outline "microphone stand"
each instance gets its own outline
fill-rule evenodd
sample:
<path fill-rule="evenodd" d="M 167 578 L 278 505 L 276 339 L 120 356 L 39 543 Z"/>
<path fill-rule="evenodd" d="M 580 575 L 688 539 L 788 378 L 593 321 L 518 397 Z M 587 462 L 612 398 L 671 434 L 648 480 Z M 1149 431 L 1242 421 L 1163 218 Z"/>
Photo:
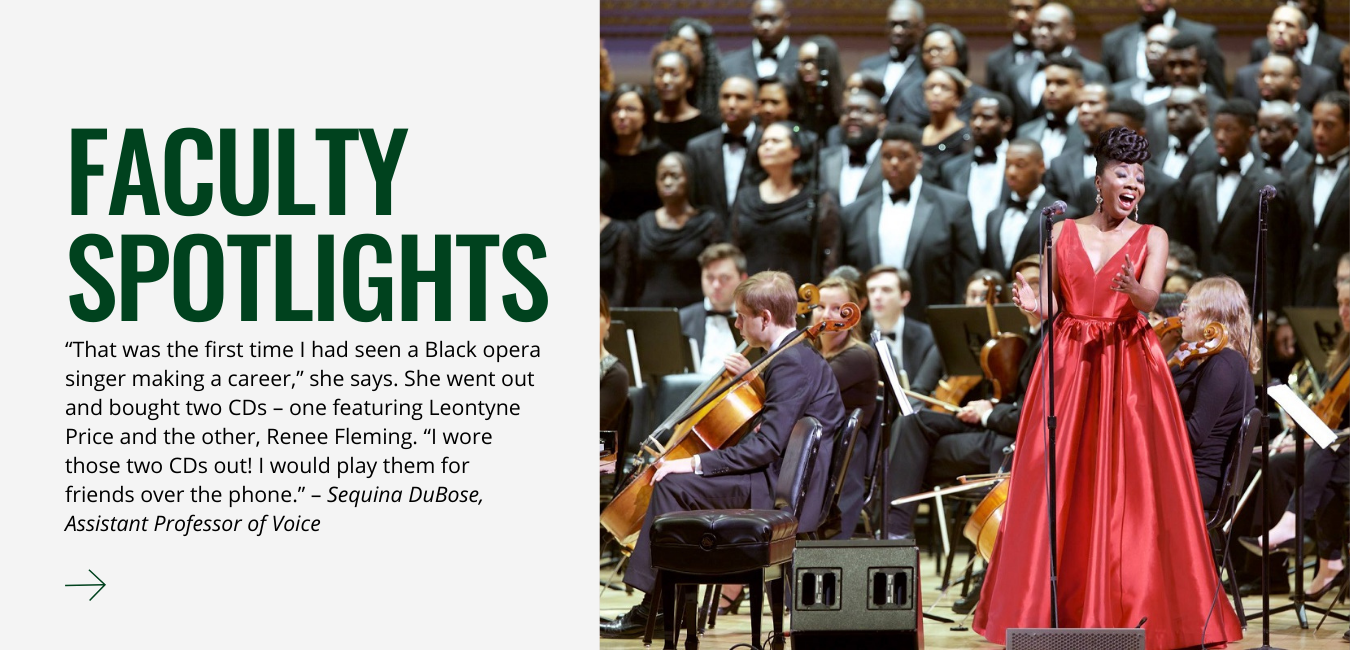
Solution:
<path fill-rule="evenodd" d="M 1261 190 L 1258 214 L 1258 232 L 1253 297 L 1253 314 L 1259 314 L 1266 320 L 1266 262 L 1265 258 L 1268 222 L 1268 200 L 1276 193 L 1273 187 L 1267 186 Z M 1262 362 L 1262 378 L 1260 396 L 1260 411 L 1262 416 L 1258 431 L 1261 444 L 1261 475 L 1265 480 L 1261 488 L 1263 493 L 1261 515 L 1263 540 L 1268 539 L 1271 524 L 1269 499 L 1264 494 L 1270 483 L 1267 470 L 1269 433 L 1269 399 L 1268 390 L 1270 381 L 1269 364 L 1268 360 Z M 1262 627 L 1262 641 L 1261 650 L 1280 650 L 1270 645 L 1270 607 L 1269 544 L 1263 541 L 1261 557 Z M 1298 467 L 1302 471 L 1302 458 L 1299 452 Z M 1252 336 L 1248 340 L 1253 343 L 1256 337 Z M 1267 321 L 1264 327 L 1269 328 L 1271 324 Z M 1301 444 L 1295 445 L 1301 452 Z M 1301 537 L 1301 529 L 1295 535 Z M 1264 340 L 1260 345 L 1265 350 Z"/>
<path fill-rule="evenodd" d="M 1049 533 L 1051 616 L 1051 628 L 1059 628 L 1057 579 L 1058 573 L 1057 509 L 1057 483 L 1056 436 L 1057 420 L 1055 410 L 1054 327 L 1058 314 L 1049 314 L 1049 306 L 1053 304 L 1053 281 L 1055 270 L 1055 244 L 1053 236 L 1053 219 L 1061 202 L 1042 210 L 1042 247 L 1047 253 L 1042 263 L 1046 271 L 1042 276 L 1042 288 L 1040 296 L 1047 306 L 1046 323 L 1047 330 L 1043 340 L 1047 363 L 1048 403 L 1045 409 L 1047 480 L 1047 518 Z"/>
<path fill-rule="evenodd" d="M 817 134 L 813 146 L 813 157 L 812 174 L 813 180 L 811 197 L 808 202 L 809 218 L 809 236 L 811 241 L 810 282 L 817 282 L 821 280 L 821 254 L 818 236 L 818 208 L 820 204 L 821 185 L 820 170 L 820 155 L 824 137 Z M 828 85 L 828 71 L 820 67 L 816 88 L 816 114 L 812 121 L 816 121 L 824 112 L 824 103 Z M 803 125 L 803 133 L 799 134 L 804 141 L 808 133 L 816 134 L 814 130 Z"/>

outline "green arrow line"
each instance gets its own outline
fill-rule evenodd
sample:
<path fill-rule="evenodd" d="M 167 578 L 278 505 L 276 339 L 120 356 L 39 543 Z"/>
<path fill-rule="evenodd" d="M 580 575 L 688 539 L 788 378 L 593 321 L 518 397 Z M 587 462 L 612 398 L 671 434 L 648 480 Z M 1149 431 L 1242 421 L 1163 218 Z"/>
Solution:
<path fill-rule="evenodd" d="M 78 586 L 95 586 L 99 587 L 89 599 L 91 602 L 106 585 L 99 577 L 90 570 L 88 571 L 100 582 L 92 584 L 66 584 L 67 587 Z"/>

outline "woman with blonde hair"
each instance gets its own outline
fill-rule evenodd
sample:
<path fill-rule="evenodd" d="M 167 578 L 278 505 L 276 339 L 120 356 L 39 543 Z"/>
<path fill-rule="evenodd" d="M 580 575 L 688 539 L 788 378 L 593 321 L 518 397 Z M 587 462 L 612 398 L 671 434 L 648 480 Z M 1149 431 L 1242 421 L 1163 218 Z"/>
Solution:
<path fill-rule="evenodd" d="M 1205 341 L 1205 328 L 1212 323 L 1218 323 L 1226 336 L 1227 342 L 1218 352 L 1190 361 L 1173 373 L 1191 445 L 1202 504 L 1209 510 L 1213 504 L 1222 475 L 1224 455 L 1230 443 L 1242 435 L 1242 422 L 1246 413 L 1255 406 L 1255 394 L 1251 374 L 1260 367 L 1260 348 L 1250 344 L 1252 321 L 1245 291 L 1234 279 L 1224 276 L 1201 279 L 1192 286 L 1180 308 L 1183 345 L 1176 354 L 1187 354 L 1184 350 Z"/>

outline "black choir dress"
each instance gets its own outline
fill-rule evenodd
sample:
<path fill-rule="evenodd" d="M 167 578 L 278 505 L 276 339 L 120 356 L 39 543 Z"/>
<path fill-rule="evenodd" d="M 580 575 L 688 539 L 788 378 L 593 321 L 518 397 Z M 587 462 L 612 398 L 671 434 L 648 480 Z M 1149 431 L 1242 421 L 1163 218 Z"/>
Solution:
<path fill-rule="evenodd" d="M 637 298 L 636 307 L 681 307 L 702 300 L 701 271 L 697 259 L 700 253 L 709 245 L 722 240 L 721 217 L 716 211 L 706 209 L 689 219 L 681 229 L 669 230 L 658 226 L 655 211 L 645 213 L 636 221 L 635 236 L 638 258 L 636 280 L 632 289 Z"/>
<path fill-rule="evenodd" d="M 630 156 L 622 156 L 610 151 L 602 151 L 601 157 L 610 165 L 614 176 L 614 191 L 605 207 L 605 214 L 619 221 L 633 221 L 644 212 L 661 207 L 656 187 L 656 168 L 661 158 L 672 150 L 665 142 L 656 141 L 648 144 L 637 154 Z"/>
<path fill-rule="evenodd" d="M 837 266 L 839 256 L 840 222 L 837 204 L 828 192 L 821 193 L 817 216 L 817 234 L 821 267 L 820 277 L 811 277 L 811 255 L 812 247 L 809 203 L 812 197 L 811 186 L 804 186 L 798 194 L 780 203 L 768 204 L 761 198 L 758 184 L 748 184 L 739 191 L 732 217 L 732 241 L 745 253 L 749 274 L 770 270 L 787 272 L 796 284 L 819 281 Z"/>
<path fill-rule="evenodd" d="M 631 284 L 633 279 L 636 254 L 631 224 L 612 219 L 600 232 L 600 286 L 609 298 L 611 306 L 628 306 L 632 305 Z"/>
<path fill-rule="evenodd" d="M 702 113 L 695 117 L 681 122 L 656 122 L 656 131 L 661 140 L 675 151 L 683 152 L 691 139 L 706 132 L 719 128 L 722 123 L 706 114 Z"/>

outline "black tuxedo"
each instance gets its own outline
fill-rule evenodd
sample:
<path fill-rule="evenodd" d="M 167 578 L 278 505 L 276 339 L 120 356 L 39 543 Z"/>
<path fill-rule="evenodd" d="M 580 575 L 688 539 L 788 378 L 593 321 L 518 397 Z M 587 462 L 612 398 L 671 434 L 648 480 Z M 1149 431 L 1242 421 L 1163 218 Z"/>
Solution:
<path fill-rule="evenodd" d="M 1023 398 L 1041 347 L 1042 335 L 1030 336 L 1030 346 L 1020 362 L 1017 385 L 992 408 L 985 425 L 964 423 L 952 414 L 924 409 L 898 420 L 892 430 L 891 457 L 887 477 L 887 499 L 891 500 L 918 493 L 925 487 L 948 481 L 962 475 L 998 471 L 1005 458 L 1003 449 L 1015 440 Z M 912 519 L 918 503 L 910 503 L 890 509 L 891 516 L 886 523 L 887 532 L 893 534 L 912 533 Z"/>
<path fill-rule="evenodd" d="M 1094 160 L 1091 154 L 1089 141 L 1084 136 L 1081 146 L 1070 149 L 1067 145 L 1063 152 L 1052 161 L 1046 161 L 1047 169 L 1043 181 L 1048 193 L 1060 197 L 1073 206 L 1079 205 L 1079 194 L 1083 179 L 1092 177 L 1091 173 L 1084 175 L 1084 159 Z"/>
<path fill-rule="evenodd" d="M 1146 123 L 1147 137 L 1153 157 L 1161 163 L 1167 150 L 1169 130 L 1166 115 L 1166 105 L 1165 100 L 1146 106 Z M 1208 92 L 1201 94 L 1205 97 L 1207 109 L 1207 124 L 1211 123 L 1219 108 L 1225 100 L 1222 96 L 1215 94 L 1212 87 L 1208 87 Z"/>
<path fill-rule="evenodd" d="M 691 201 L 694 205 L 710 207 L 722 215 L 731 215 L 733 206 L 728 204 L 724 161 L 723 156 L 723 143 L 724 133 L 719 129 L 701 134 L 690 140 L 686 148 L 686 155 L 691 159 L 694 192 Z M 757 146 L 763 129 L 756 126 L 753 136 L 749 139 L 746 149 L 747 158 L 741 174 L 739 187 L 744 187 L 748 182 L 749 160 Z M 729 232 L 729 221 L 723 224 L 723 232 Z"/>
<path fill-rule="evenodd" d="M 1298 147 L 1286 163 L 1282 161 L 1278 170 L 1286 183 L 1292 191 L 1294 186 L 1293 181 L 1296 176 L 1304 172 L 1307 166 L 1314 161 L 1314 156 L 1300 142 Z M 1270 161 L 1262 157 L 1266 167 L 1271 168 Z M 1253 151 L 1259 151 L 1259 147 L 1253 147 Z"/>
<path fill-rule="evenodd" d="M 1017 55 L 1019 51 L 1025 55 L 1021 58 L 1025 60 L 1033 55 L 1034 47 L 1029 44 L 1025 46 L 1019 46 L 1015 43 L 1009 43 L 993 52 L 986 60 L 986 85 L 989 89 L 1003 93 L 1011 97 L 1012 91 L 1011 72 L 1019 63 Z"/>
<path fill-rule="evenodd" d="M 1177 180 L 1164 173 L 1160 165 L 1150 160 L 1144 164 L 1146 190 L 1138 205 L 1139 223 L 1156 225 L 1168 231 L 1171 239 L 1176 241 L 1177 215 L 1181 213 L 1178 206 L 1183 197 L 1183 193 Z M 1080 215 L 1086 215 L 1096 210 L 1096 196 L 1095 177 L 1089 177 L 1080 181 L 1074 193 L 1074 199 L 1069 203 Z"/>
<path fill-rule="evenodd" d="M 995 209 L 990 212 L 986 221 L 986 246 L 984 258 L 984 266 L 998 271 L 1011 281 L 1011 266 L 1026 256 L 1040 252 L 1040 233 L 1041 211 L 1060 199 L 1047 189 L 1038 202 L 1030 207 L 1029 217 L 1019 236 L 1011 259 L 1005 258 L 1001 228 L 1009 206 L 1010 196 L 1004 197 Z M 1060 218 L 1072 218 L 1074 214 L 1067 214 Z"/>
<path fill-rule="evenodd" d="M 969 196 L 971 167 L 974 159 L 974 149 L 958 155 L 941 164 L 938 176 L 940 184 L 945 188 L 963 196 Z M 1005 179 L 1000 187 L 1000 195 L 1006 195 L 1008 191 Z"/>
<path fill-rule="evenodd" d="M 798 527 L 798 533 L 814 531 L 819 522 L 828 475 L 822 468 L 829 468 L 836 435 L 845 418 L 836 378 L 827 363 L 812 346 L 799 344 L 786 349 L 773 360 L 761 374 L 765 388 L 764 406 L 760 413 L 757 427 L 734 446 L 699 454 L 703 476 L 690 473 L 669 475 L 654 485 L 641 532 L 630 560 L 625 582 L 641 591 L 652 592 L 655 578 L 649 544 L 652 523 L 656 517 L 669 512 L 698 509 L 774 508 L 774 488 L 794 424 L 803 416 L 813 416 L 821 422 L 824 432 L 815 462 L 816 469 L 808 486 Z"/>
<path fill-rule="evenodd" d="M 1219 164 L 1219 160 L 1212 134 L 1208 134 L 1196 145 L 1194 153 L 1190 155 L 1187 162 L 1176 179 L 1180 185 L 1179 195 L 1183 196 L 1192 179 L 1199 173 L 1216 169 Z M 1160 148 L 1154 149 L 1150 141 L 1151 159 L 1161 167 L 1169 154 L 1166 135 Z"/>
<path fill-rule="evenodd" d="M 1317 65 L 1308 66 L 1296 61 L 1295 63 L 1301 71 L 1301 84 L 1296 96 L 1296 100 L 1302 109 L 1310 111 L 1318 99 L 1327 92 L 1336 90 L 1336 82 L 1331 72 Z M 1256 106 L 1261 106 L 1262 99 L 1257 83 L 1262 63 L 1252 63 L 1239 69 L 1236 74 L 1234 96 L 1246 99 Z"/>
<path fill-rule="evenodd" d="M 1049 125 L 1045 116 L 1041 115 L 1021 125 L 1017 130 L 1017 137 L 1026 138 L 1040 142 Z M 1087 143 L 1086 137 L 1076 123 L 1072 123 L 1065 126 L 1066 141 L 1062 152 L 1082 151 Z M 1051 165 L 1054 159 L 1046 157 L 1045 161 L 1047 165 Z"/>
<path fill-rule="evenodd" d="M 894 122 L 906 122 L 922 127 L 923 123 L 916 123 L 917 117 L 913 115 L 905 117 L 905 103 L 901 98 L 916 93 L 922 95 L 921 87 L 926 75 L 919 57 L 918 49 L 916 46 L 910 53 L 910 63 L 887 99 L 885 108 L 888 121 Z M 870 70 L 883 79 L 887 67 L 891 60 L 889 53 L 867 57 L 859 64 L 859 70 Z"/>
<path fill-rule="evenodd" d="M 1042 67 L 1038 59 L 1034 58 L 1012 68 L 1008 71 L 1009 77 L 1004 83 L 1008 89 L 1006 93 L 1011 98 L 1014 106 L 1014 125 L 1019 128 L 1033 119 L 1044 114 L 1043 102 L 1039 101 L 1032 102 L 1031 87 L 1032 78 Z M 1111 80 L 1105 67 L 1082 56 L 1075 47 L 1068 56 L 1082 64 L 1084 82 L 1109 85 Z"/>
<path fill-rule="evenodd" d="M 1339 80 L 1343 74 L 1340 62 L 1339 55 L 1348 42 L 1331 34 L 1325 29 L 1320 28 L 1312 56 L 1312 63 L 1332 73 L 1334 79 Z M 1254 40 L 1251 47 L 1251 63 L 1258 63 L 1268 56 L 1271 50 L 1269 40 L 1263 36 Z"/>
<path fill-rule="evenodd" d="M 734 76 L 742 76 L 752 80 L 758 80 L 760 76 L 757 69 L 757 64 L 751 46 L 724 54 L 721 60 L 721 67 L 724 79 Z M 789 39 L 789 46 L 785 56 L 778 63 L 778 68 L 775 76 L 786 81 L 795 83 L 797 79 L 796 69 L 798 58 L 799 45 Z"/>
<path fill-rule="evenodd" d="M 1314 228 L 1313 193 L 1313 178 L 1314 164 L 1310 163 L 1292 176 L 1288 194 L 1292 209 L 1289 218 L 1291 222 L 1296 212 L 1300 236 L 1296 239 L 1297 269 L 1297 280 L 1291 303 L 1296 306 L 1336 306 L 1336 290 L 1334 280 L 1339 258 L 1350 246 L 1350 191 L 1347 180 L 1348 169 L 1341 171 L 1330 194 L 1320 223 Z"/>
<path fill-rule="evenodd" d="M 842 170 L 848 163 L 849 151 L 846 145 L 842 144 L 828 147 L 820 152 L 820 176 L 823 189 L 832 193 L 838 202 L 840 195 L 840 178 Z M 859 197 L 871 190 L 881 186 L 883 181 L 881 173 L 881 157 L 879 153 L 868 166 L 857 195 Z"/>
<path fill-rule="evenodd" d="M 1141 22 L 1136 21 L 1121 26 L 1105 34 L 1102 39 L 1103 63 L 1108 70 L 1112 79 L 1118 82 L 1138 76 L 1137 65 L 1138 40 L 1145 32 Z M 1228 94 L 1224 77 L 1225 63 L 1221 50 L 1210 45 L 1203 45 L 1200 49 L 1207 64 L 1204 82 L 1217 89 L 1220 96 Z M 1212 25 L 1189 20 L 1177 16 L 1173 25 L 1179 32 L 1193 34 L 1199 38 L 1203 44 L 1212 44 L 1217 42 L 1216 28 Z"/>
<path fill-rule="evenodd" d="M 965 197 L 925 181 L 917 197 L 912 225 L 906 250 L 904 267 L 910 273 L 913 283 L 910 303 L 907 308 L 907 319 L 927 320 L 926 309 L 929 304 L 949 304 L 962 302 L 966 280 L 978 267 L 980 258 L 971 218 L 969 204 Z M 889 201 L 889 183 L 858 198 L 843 210 L 843 263 L 862 269 L 869 269 L 882 261 L 878 227 L 883 201 Z"/>
<path fill-rule="evenodd" d="M 1269 223 L 1267 247 L 1268 277 L 1272 279 L 1267 297 L 1272 308 L 1279 309 L 1288 299 L 1289 280 L 1296 272 L 1287 254 L 1289 233 L 1297 230 L 1274 225 L 1288 223 L 1284 183 L 1277 172 L 1266 169 L 1258 156 L 1242 177 L 1222 219 L 1217 214 L 1217 171 L 1207 171 L 1196 175 L 1187 187 L 1187 204 L 1189 218 L 1180 220 L 1178 231 L 1171 233 L 1173 240 L 1189 244 L 1197 253 L 1199 270 L 1208 275 L 1221 274 L 1231 276 L 1240 283 L 1250 297 L 1253 289 L 1258 229 L 1259 190 L 1266 185 L 1274 185 L 1280 194 L 1269 201 Z"/>

